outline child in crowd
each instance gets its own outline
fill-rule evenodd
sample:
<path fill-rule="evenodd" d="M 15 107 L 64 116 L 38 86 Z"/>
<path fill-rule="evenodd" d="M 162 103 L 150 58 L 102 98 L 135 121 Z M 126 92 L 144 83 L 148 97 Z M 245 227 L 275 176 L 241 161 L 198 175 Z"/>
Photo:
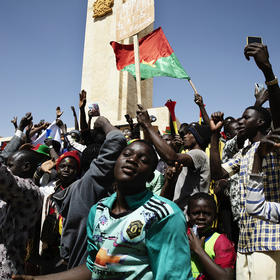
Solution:
<path fill-rule="evenodd" d="M 193 277 L 198 280 L 215 279 L 234 279 L 234 267 L 236 259 L 236 254 L 233 245 L 224 234 L 217 233 L 212 227 L 214 221 L 216 217 L 216 204 L 212 196 L 208 194 L 200 192 L 193 195 L 190 198 L 187 211 L 189 219 L 189 225 L 190 229 L 188 231 L 189 242 L 192 254 L 191 259 L 191 264 Z"/>

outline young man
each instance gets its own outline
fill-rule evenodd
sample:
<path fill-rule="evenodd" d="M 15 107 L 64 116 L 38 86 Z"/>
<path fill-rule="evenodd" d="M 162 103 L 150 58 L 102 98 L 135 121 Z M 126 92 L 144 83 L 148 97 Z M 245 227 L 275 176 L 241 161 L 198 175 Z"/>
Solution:
<path fill-rule="evenodd" d="M 36 222 L 40 216 L 42 204 L 42 198 L 38 187 L 32 182 L 32 178 L 37 166 L 40 162 L 37 153 L 33 151 L 19 151 L 9 156 L 7 163 L 8 168 L 4 165 L 0 165 L 0 280 L 10 280 L 13 273 L 24 273 L 24 261 L 26 254 L 27 239 L 31 238 L 31 234 Z"/>
<path fill-rule="evenodd" d="M 122 150 L 126 145 L 126 140 L 120 131 L 116 128 L 104 117 L 100 116 L 94 123 L 94 127 L 102 130 L 107 137 L 101 147 L 98 157 L 92 160 L 90 167 L 81 179 L 75 181 L 66 189 L 54 194 L 53 198 L 59 211 L 63 218 L 63 231 L 61 237 L 60 255 L 67 263 L 67 268 L 69 269 L 85 263 L 87 258 L 87 238 L 86 227 L 88 214 L 91 207 L 101 199 L 108 195 L 111 190 L 114 179 L 113 172 L 113 168 L 117 158 Z"/>
<path fill-rule="evenodd" d="M 157 156 L 152 147 L 142 141 L 136 141 L 123 150 L 116 163 L 114 171 L 117 188 L 116 194 L 104 200 L 91 209 L 88 222 L 89 254 L 87 265 L 93 273 L 92 278 L 96 278 L 100 275 L 109 279 L 116 278 L 133 279 L 137 278 L 146 279 L 190 279 L 189 254 L 188 243 L 184 235 L 185 231 L 185 221 L 183 214 L 175 204 L 161 197 L 154 195 L 145 189 L 145 183 L 152 179 L 154 170 L 157 164 Z"/>
<path fill-rule="evenodd" d="M 193 125 L 188 127 L 187 132 L 184 136 L 183 140 L 185 148 L 186 148 L 190 151 L 185 154 L 176 153 L 153 129 L 147 111 L 140 105 L 138 105 L 139 109 L 137 112 L 137 119 L 144 131 L 148 134 L 160 157 L 170 165 L 174 165 L 176 161 L 184 166 L 176 184 L 173 200 L 182 210 L 186 207 L 189 196 L 196 192 L 208 192 L 210 181 L 210 174 L 209 159 L 204 151 L 209 142 L 210 136 L 210 132 L 208 126 Z"/>
<path fill-rule="evenodd" d="M 172 202 L 164 198 L 154 195 L 146 189 L 146 182 L 151 180 L 157 164 L 157 155 L 151 146 L 143 141 L 135 141 L 124 149 L 118 158 L 114 168 L 114 174 L 116 182 L 116 193 L 111 196 L 100 201 L 91 208 L 88 220 L 87 230 L 88 236 L 88 255 L 87 264 L 63 273 L 36 277 L 28 276 L 17 276 L 13 279 L 76 279 L 80 280 L 99 279 L 154 279 L 158 280 L 171 279 L 192 279 L 190 264 L 190 254 L 186 231 L 186 222 L 182 211 Z"/>
<path fill-rule="evenodd" d="M 42 210 L 41 227 L 41 233 L 40 235 L 41 239 L 39 252 L 41 256 L 40 269 L 41 273 L 44 274 L 66 270 L 65 265 L 61 266 L 61 259 L 59 251 L 60 243 L 60 239 L 63 229 L 62 224 L 63 220 L 62 216 L 58 212 L 58 210 L 53 200 L 53 196 L 63 190 L 67 189 L 73 182 L 77 180 L 77 176 L 80 171 L 80 157 L 78 151 L 69 151 L 61 155 L 56 161 L 56 163 L 50 160 L 43 163 L 39 169 L 39 172 L 49 172 L 56 165 L 57 176 L 55 180 L 53 180 L 46 185 L 41 187 L 40 190 L 44 197 Z"/>
<path fill-rule="evenodd" d="M 280 248 L 280 226 L 272 223 L 255 218 L 247 214 L 246 209 L 246 201 L 247 189 L 255 153 L 259 148 L 259 142 L 265 135 L 270 125 L 271 120 L 268 111 L 262 108 L 252 106 L 245 110 L 242 117 L 239 121 L 239 133 L 249 139 L 252 145 L 241 150 L 234 158 L 223 165 L 223 169 L 221 169 L 220 161 L 218 151 L 218 144 L 219 131 L 222 124 L 221 114 L 214 114 L 211 123 L 212 136 L 211 141 L 211 155 L 210 159 L 212 176 L 217 179 L 231 175 L 239 171 L 240 177 L 239 184 L 241 196 L 240 199 L 241 218 L 237 260 L 237 279 L 277 279 L 279 267 L 278 267 L 280 256 L 279 252 Z M 268 54 L 266 46 L 254 43 L 247 46 L 244 52 L 247 58 L 253 56 L 257 65 L 264 74 L 268 88 L 270 106 L 273 124 L 275 128 L 280 127 L 280 91 L 277 80 L 273 73 L 271 65 L 268 59 Z M 265 194 L 266 198 L 271 201 L 280 202 L 280 196 L 279 185 L 280 179 L 279 175 L 280 159 L 278 154 L 272 153 L 263 157 L 263 179 Z"/>
<path fill-rule="evenodd" d="M 238 124 L 238 120 L 234 119 L 231 117 L 227 117 L 224 122 L 224 133 L 226 137 L 226 141 L 228 141 L 232 139 L 237 135 L 239 126 Z"/>
<path fill-rule="evenodd" d="M 239 174 L 237 173 L 232 176 L 226 180 L 218 181 L 215 185 L 215 192 L 217 197 L 219 210 L 218 215 L 218 231 L 226 233 L 227 237 L 234 242 L 237 247 L 239 232 L 239 228 L 238 224 L 240 219 L 240 199 L 239 178 Z M 243 149 L 244 140 L 240 139 L 239 135 L 237 136 L 239 126 L 237 120 L 231 117 L 227 117 L 224 121 L 224 133 L 226 137 L 226 141 L 223 148 L 222 153 L 222 163 L 226 162 L 232 158 L 242 147 Z"/>
<path fill-rule="evenodd" d="M 102 146 L 98 146 L 92 145 L 84 151 L 81 164 L 74 159 L 74 155 L 78 160 L 77 151 L 71 151 L 66 153 L 59 158 L 57 165 L 58 172 L 60 172 L 61 178 L 64 182 L 62 188 L 59 182 L 55 181 L 50 185 L 43 189 L 46 195 L 45 198 L 51 194 L 53 201 L 58 212 L 63 218 L 63 228 L 60 240 L 60 258 L 64 261 L 63 265 L 67 264 L 67 270 L 86 263 L 87 255 L 87 238 L 86 227 L 88 214 L 92 206 L 98 201 L 108 195 L 112 188 L 114 180 L 113 173 L 113 168 L 117 158 L 124 147 L 126 147 L 126 140 L 120 131 L 116 128 L 104 117 L 100 116 L 95 120 L 94 127 L 102 132 L 106 138 Z M 81 179 L 76 180 L 77 171 L 86 161 L 86 166 L 90 160 L 90 166 Z M 49 161 L 44 163 L 41 169 L 53 168 L 54 163 Z M 58 263 L 52 257 L 51 261 Z M 48 233 L 43 235 L 48 238 Z M 46 211 L 43 208 L 43 215 Z M 69 161 L 69 155 L 72 156 Z M 59 164 L 62 167 L 60 171 Z M 68 163 L 65 162 L 66 158 Z"/>

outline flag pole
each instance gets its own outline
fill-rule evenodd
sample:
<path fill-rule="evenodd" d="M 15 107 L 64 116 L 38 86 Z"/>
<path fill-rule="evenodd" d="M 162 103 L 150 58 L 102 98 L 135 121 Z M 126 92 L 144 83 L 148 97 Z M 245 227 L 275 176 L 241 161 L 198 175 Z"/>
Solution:
<path fill-rule="evenodd" d="M 137 104 L 142 104 L 141 93 L 141 79 L 140 66 L 139 51 L 139 47 L 138 36 L 137 34 L 133 36 L 134 49 L 135 65 L 136 82 L 137 94 Z"/>
<path fill-rule="evenodd" d="M 196 96 L 197 94 L 198 96 L 198 93 L 192 81 L 190 80 L 188 80 L 188 81 L 193 89 Z"/>
<path fill-rule="evenodd" d="M 190 80 L 188 80 L 190 84 L 194 91 L 195 95 L 198 95 L 198 93 L 192 81 Z M 202 121 L 202 114 L 200 109 L 199 125 L 201 125 Z"/>

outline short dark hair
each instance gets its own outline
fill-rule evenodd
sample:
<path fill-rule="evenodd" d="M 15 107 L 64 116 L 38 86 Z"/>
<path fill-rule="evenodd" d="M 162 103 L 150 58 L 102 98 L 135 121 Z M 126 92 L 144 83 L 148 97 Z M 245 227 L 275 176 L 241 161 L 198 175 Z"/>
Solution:
<path fill-rule="evenodd" d="M 234 123 L 238 123 L 238 120 L 234 119 L 227 119 L 227 121 L 224 121 L 224 133 L 226 133 L 226 134 L 231 130 L 230 126 Z"/>
<path fill-rule="evenodd" d="M 265 134 L 266 134 L 268 130 L 271 126 L 271 121 L 272 121 L 270 112 L 266 109 L 262 107 L 254 106 L 250 106 L 246 108 L 245 111 L 249 109 L 250 109 L 254 110 L 258 112 L 260 117 L 264 122 L 264 123 L 260 128 L 261 132 Z"/>
<path fill-rule="evenodd" d="M 216 215 L 217 210 L 216 201 L 215 203 L 214 197 L 210 195 L 207 193 L 202 192 L 198 192 L 189 197 L 188 202 L 188 206 L 187 211 L 188 215 L 190 213 L 191 203 L 195 201 L 200 200 L 200 199 L 208 201 L 212 209 L 213 208 Z"/>
<path fill-rule="evenodd" d="M 32 150 L 20 150 L 15 152 L 10 156 L 13 156 L 18 155 L 20 161 L 25 161 L 29 162 L 31 167 L 29 172 L 30 176 L 33 176 L 33 173 L 36 171 L 37 167 L 45 161 L 49 159 L 48 157 L 40 153 L 38 153 Z"/>
<path fill-rule="evenodd" d="M 211 132 L 210 127 L 211 126 L 202 124 L 200 125 L 197 123 L 194 124 L 188 127 L 188 131 L 192 133 L 197 143 L 203 151 L 204 150 L 205 150 L 209 144 L 211 139 Z"/>
<path fill-rule="evenodd" d="M 180 126 L 179 130 L 178 132 L 181 137 L 182 139 L 186 133 L 187 135 L 188 129 L 189 124 L 187 123 L 182 123 Z"/>

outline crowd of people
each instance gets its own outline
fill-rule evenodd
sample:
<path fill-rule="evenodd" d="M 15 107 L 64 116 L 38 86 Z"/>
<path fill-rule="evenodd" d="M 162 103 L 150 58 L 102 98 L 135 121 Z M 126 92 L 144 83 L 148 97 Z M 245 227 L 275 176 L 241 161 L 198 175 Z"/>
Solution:
<path fill-rule="evenodd" d="M 17 125 L 17 117 L 12 120 L 16 132 L 10 142 L 0 152 L 0 274 L 1 280 L 74 279 L 185 279 L 237 279 L 241 280 L 280 279 L 280 89 L 270 63 L 267 47 L 259 43 L 252 43 L 245 47 L 244 54 L 247 59 L 253 58 L 258 68 L 262 71 L 267 88 L 255 89 L 256 102 L 244 110 L 243 115 L 236 118 L 230 116 L 224 117 L 224 112 L 214 112 L 209 116 L 204 106 L 202 96 L 196 94 L 194 100 L 201 112 L 203 122 L 182 123 L 176 135 L 171 122 L 164 134 L 154 129 L 149 113 L 139 103 L 136 123 L 126 114 L 127 128 L 122 130 L 112 125 L 109 120 L 101 116 L 96 106 L 91 107 L 86 117 L 86 91 L 82 91 L 79 96 L 79 122 L 74 107 L 71 107 L 76 128 L 68 133 L 59 106 L 56 111 L 56 120 L 52 123 L 43 122 L 32 124 L 32 113 L 27 113 Z M 269 101 L 269 109 L 262 106 Z M 90 122 L 96 116 L 94 124 Z"/>

